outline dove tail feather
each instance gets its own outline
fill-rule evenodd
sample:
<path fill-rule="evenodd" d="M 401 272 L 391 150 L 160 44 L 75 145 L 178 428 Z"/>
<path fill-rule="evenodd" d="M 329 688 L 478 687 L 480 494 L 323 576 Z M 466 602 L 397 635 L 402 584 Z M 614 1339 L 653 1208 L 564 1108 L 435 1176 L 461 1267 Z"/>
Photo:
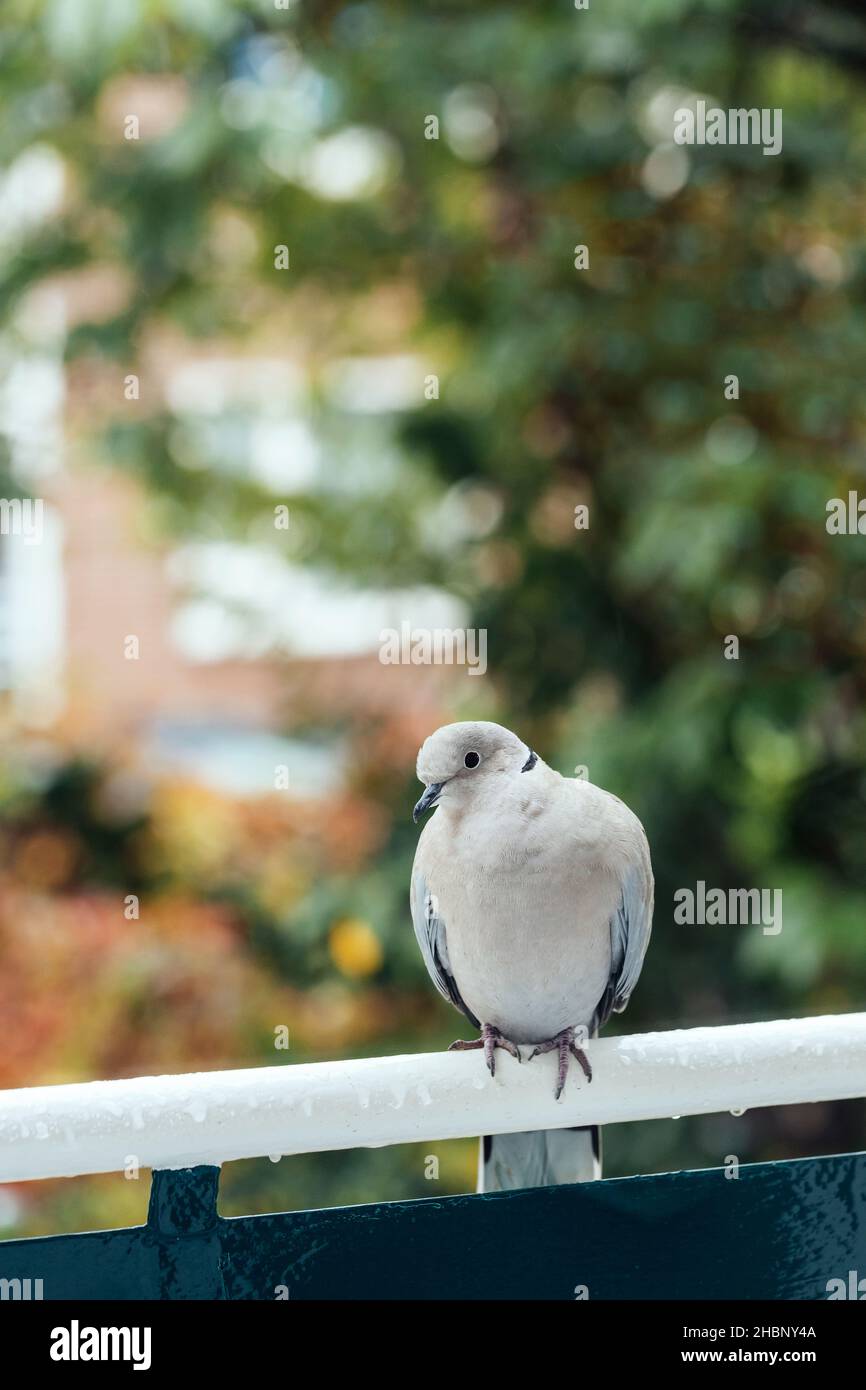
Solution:
<path fill-rule="evenodd" d="M 487 1192 L 588 1181 L 601 1178 L 601 1133 L 598 1125 L 536 1132 L 523 1132 L 484 1137 L 480 1143 L 478 1192 Z"/>

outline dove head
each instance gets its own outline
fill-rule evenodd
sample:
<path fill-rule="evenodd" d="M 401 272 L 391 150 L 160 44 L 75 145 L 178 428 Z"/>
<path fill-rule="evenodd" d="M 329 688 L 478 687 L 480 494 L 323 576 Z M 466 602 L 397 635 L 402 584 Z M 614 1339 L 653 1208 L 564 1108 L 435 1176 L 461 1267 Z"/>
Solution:
<path fill-rule="evenodd" d="M 472 800 L 495 792 L 505 778 L 531 770 L 538 758 L 514 733 L 495 723 L 478 721 L 456 723 L 441 727 L 424 742 L 418 754 L 417 773 L 419 780 L 425 784 L 425 792 L 414 807 L 413 818 L 416 822 L 427 809 L 438 803 L 463 808 Z"/>

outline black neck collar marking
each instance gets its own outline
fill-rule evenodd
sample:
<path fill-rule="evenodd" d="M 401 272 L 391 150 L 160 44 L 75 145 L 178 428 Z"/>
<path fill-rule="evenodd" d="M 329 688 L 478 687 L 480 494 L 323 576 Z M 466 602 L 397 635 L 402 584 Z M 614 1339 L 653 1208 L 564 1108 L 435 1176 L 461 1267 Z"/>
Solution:
<path fill-rule="evenodd" d="M 521 769 L 521 772 L 527 772 L 532 770 L 536 764 L 538 760 L 537 754 L 534 751 L 530 750 L 527 760 Z"/>

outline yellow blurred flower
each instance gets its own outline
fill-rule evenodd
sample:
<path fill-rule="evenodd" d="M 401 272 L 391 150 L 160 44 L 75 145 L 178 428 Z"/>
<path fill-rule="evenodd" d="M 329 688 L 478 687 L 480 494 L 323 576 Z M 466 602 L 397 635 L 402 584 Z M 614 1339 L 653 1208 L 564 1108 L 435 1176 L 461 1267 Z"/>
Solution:
<path fill-rule="evenodd" d="M 238 834 L 236 810 L 228 799 L 197 785 L 178 781 L 165 783 L 157 789 L 153 802 L 151 824 L 137 844 L 143 862 L 185 878 L 206 881 L 224 872 L 233 855 L 237 852 Z"/>
<path fill-rule="evenodd" d="M 376 973 L 381 967 L 384 956 L 382 945 L 378 937 L 366 921 L 356 918 L 345 918 L 338 921 L 332 926 L 329 937 L 329 948 L 332 959 L 342 974 L 351 977 L 364 977 Z"/>
<path fill-rule="evenodd" d="M 259 880 L 255 883 L 254 890 L 257 901 L 268 911 L 275 915 L 282 913 L 299 901 L 308 887 L 309 879 L 297 865 L 285 862 L 285 852 L 283 849 L 278 856 L 269 857 L 265 863 Z"/>

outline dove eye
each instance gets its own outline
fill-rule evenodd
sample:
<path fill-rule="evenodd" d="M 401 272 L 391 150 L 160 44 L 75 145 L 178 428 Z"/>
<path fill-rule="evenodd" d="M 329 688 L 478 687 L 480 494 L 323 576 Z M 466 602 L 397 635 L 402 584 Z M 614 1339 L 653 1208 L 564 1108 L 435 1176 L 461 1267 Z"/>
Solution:
<path fill-rule="evenodd" d="M 473 769 L 478 766 L 481 760 L 479 754 L 475 751 L 468 751 L 464 758 L 464 764 L 466 768 Z"/>

